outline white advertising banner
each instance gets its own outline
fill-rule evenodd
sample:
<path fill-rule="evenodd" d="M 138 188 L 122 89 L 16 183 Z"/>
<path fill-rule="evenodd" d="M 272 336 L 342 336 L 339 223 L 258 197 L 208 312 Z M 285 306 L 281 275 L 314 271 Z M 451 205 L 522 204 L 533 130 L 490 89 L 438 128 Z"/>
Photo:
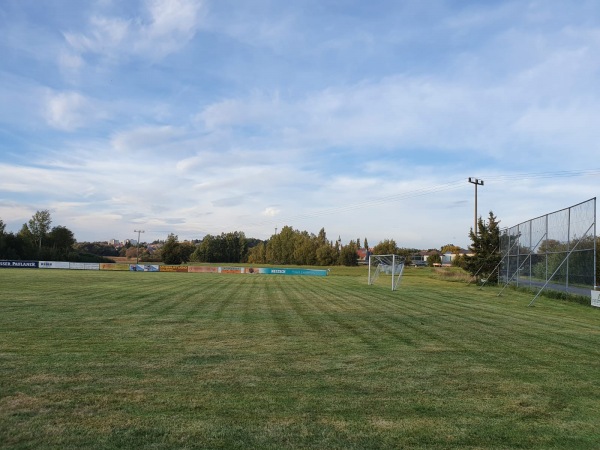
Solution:
<path fill-rule="evenodd" d="M 46 261 L 40 261 L 39 264 L 39 268 L 44 269 L 69 269 L 70 267 L 70 263 L 68 262 Z"/>
<path fill-rule="evenodd" d="M 591 305 L 596 307 L 600 307 L 600 291 L 591 290 Z"/>
<path fill-rule="evenodd" d="M 75 263 L 71 262 L 73 263 L 68 263 L 70 264 L 69 268 L 73 270 L 99 270 L 100 268 L 100 264 L 98 263 Z"/>

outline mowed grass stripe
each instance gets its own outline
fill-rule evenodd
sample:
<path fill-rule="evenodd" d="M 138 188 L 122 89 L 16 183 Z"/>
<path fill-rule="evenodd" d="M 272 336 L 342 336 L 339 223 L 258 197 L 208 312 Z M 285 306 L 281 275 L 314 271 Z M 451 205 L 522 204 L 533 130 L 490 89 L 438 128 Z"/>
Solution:
<path fill-rule="evenodd" d="M 0 272 L 0 320 L 0 442 L 11 448 L 182 448 L 561 448 L 596 449 L 600 399 L 595 388 L 599 364 L 593 360 L 600 322 L 587 307 L 547 300 L 538 309 L 523 309 L 521 294 L 504 299 L 486 299 L 487 293 L 429 278 L 429 272 L 407 273 L 399 292 L 367 285 L 364 274 L 318 278 L 187 274 L 59 274 L 59 287 L 45 274 L 36 280 L 32 272 Z M 17 286 L 28 282 L 30 287 L 21 298 Z M 564 316 L 559 335 L 553 331 Z M 52 294 L 37 292 L 45 285 Z"/>

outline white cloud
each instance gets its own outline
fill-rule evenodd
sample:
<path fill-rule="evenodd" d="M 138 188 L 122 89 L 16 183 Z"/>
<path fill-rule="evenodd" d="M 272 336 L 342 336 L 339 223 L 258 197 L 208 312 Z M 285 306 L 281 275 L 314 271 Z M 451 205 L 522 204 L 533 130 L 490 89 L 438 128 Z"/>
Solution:
<path fill-rule="evenodd" d="M 70 91 L 68 92 L 50 92 L 46 98 L 45 115 L 48 124 L 53 127 L 65 131 L 73 131 L 84 126 L 89 122 L 98 116 L 98 115 L 89 99 L 77 92 Z"/>
<path fill-rule="evenodd" d="M 167 146 L 173 151 L 176 147 L 176 143 L 183 135 L 183 130 L 170 126 L 166 125 L 164 126 L 146 126 L 116 133 L 111 139 L 111 144 L 113 148 L 120 152 L 139 152 L 150 153 L 155 149 Z"/>
<path fill-rule="evenodd" d="M 110 59 L 118 58 L 122 55 L 139 55 L 152 59 L 160 58 L 177 51 L 184 47 L 195 35 L 201 24 L 204 8 L 203 2 L 199 0 L 172 0 L 167 2 L 156 0 L 147 0 L 143 2 L 144 8 L 137 17 L 128 19 L 99 15 L 95 15 L 90 19 L 89 30 L 85 32 L 65 32 L 63 36 L 71 49 L 82 54 L 90 53 L 102 55 Z"/>
<path fill-rule="evenodd" d="M 262 213 L 263 216 L 270 217 L 274 217 L 279 215 L 281 211 L 278 208 L 274 207 L 267 207 Z"/>

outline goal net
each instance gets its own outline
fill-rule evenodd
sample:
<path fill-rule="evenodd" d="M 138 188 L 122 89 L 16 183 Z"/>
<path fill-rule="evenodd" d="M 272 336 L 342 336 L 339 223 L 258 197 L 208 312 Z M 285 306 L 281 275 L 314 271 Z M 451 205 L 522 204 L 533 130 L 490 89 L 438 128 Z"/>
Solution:
<path fill-rule="evenodd" d="M 401 279 L 404 269 L 404 258 L 398 255 L 391 254 L 387 255 L 369 255 L 368 284 L 371 285 L 375 284 L 380 277 L 389 278 L 390 280 L 392 291 L 396 290 L 400 284 Z"/>

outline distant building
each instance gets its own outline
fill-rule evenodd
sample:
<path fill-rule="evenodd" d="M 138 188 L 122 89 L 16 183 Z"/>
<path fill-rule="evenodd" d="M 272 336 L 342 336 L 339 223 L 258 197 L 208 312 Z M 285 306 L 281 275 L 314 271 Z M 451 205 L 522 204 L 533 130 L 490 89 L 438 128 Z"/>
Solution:
<path fill-rule="evenodd" d="M 372 253 L 372 248 L 367 249 L 363 248 L 359 248 L 357 251 L 358 259 L 359 264 L 368 264 L 369 257 Z"/>
<path fill-rule="evenodd" d="M 116 247 L 121 245 L 120 241 L 116 239 L 111 239 L 107 242 L 111 245 Z"/>

